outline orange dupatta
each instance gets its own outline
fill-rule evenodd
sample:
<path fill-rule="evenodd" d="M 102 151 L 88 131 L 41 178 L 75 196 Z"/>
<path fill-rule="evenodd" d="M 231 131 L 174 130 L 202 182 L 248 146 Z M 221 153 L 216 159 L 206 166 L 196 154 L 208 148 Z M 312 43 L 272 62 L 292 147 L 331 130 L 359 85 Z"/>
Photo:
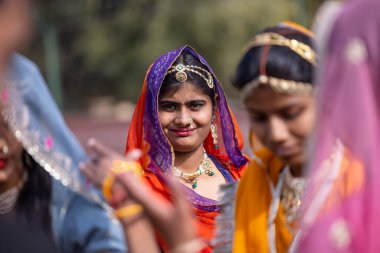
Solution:
<path fill-rule="evenodd" d="M 146 181 L 156 193 L 169 200 L 169 194 L 161 174 L 170 174 L 173 158 L 167 160 L 167 155 L 172 155 L 173 150 L 163 133 L 159 125 L 157 107 L 159 89 L 167 70 L 182 51 L 187 51 L 200 59 L 200 61 L 208 67 L 214 78 L 215 89 L 219 99 L 217 104 L 216 121 L 218 127 L 219 147 L 217 150 L 214 146 L 211 134 L 209 134 L 204 142 L 204 147 L 207 153 L 213 157 L 221 166 L 227 170 L 231 177 L 235 180 L 239 179 L 242 171 L 247 167 L 247 158 L 240 153 L 243 145 L 243 139 L 240 130 L 232 113 L 229 108 L 223 91 L 211 68 L 208 66 L 207 62 L 190 47 L 186 46 L 171 52 L 161 57 L 149 68 L 145 78 L 140 98 L 137 104 L 131 122 L 126 147 L 126 152 L 137 148 L 143 150 L 143 155 L 139 161 L 144 169 Z M 208 242 L 213 238 L 215 227 L 215 218 L 219 213 L 218 209 L 213 208 L 209 209 L 205 205 L 201 208 L 196 203 L 196 194 L 190 194 L 189 199 L 193 204 L 197 220 L 197 225 L 200 237 L 204 239 Z M 209 247 L 205 252 L 211 252 L 211 247 Z M 148 136 L 153 132 L 155 138 Z M 161 165 L 165 166 L 163 169 Z"/>

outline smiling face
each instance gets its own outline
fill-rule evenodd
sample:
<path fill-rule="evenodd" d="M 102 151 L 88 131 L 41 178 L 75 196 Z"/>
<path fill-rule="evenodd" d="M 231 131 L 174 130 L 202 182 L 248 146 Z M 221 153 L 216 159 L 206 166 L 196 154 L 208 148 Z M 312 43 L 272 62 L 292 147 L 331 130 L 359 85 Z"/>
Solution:
<path fill-rule="evenodd" d="M 244 102 L 249 114 L 252 128 L 257 137 L 270 149 L 282 159 L 286 163 L 294 167 L 300 167 L 305 163 L 307 158 L 306 153 L 306 141 L 313 129 L 315 118 L 315 98 L 311 95 L 295 95 L 293 96 L 285 95 L 275 92 L 269 87 L 260 86 L 249 95 L 246 98 Z"/>
<path fill-rule="evenodd" d="M 22 176 L 22 153 L 23 149 L 20 143 L 17 141 L 12 132 L 4 121 L 2 117 L 0 117 L 0 192 L 3 192 L 8 189 L 16 185 L 21 180 Z"/>
<path fill-rule="evenodd" d="M 175 86 L 165 91 L 165 93 L 160 95 L 159 102 L 158 116 L 163 130 L 166 136 L 176 152 L 191 152 L 203 146 L 203 142 L 206 138 L 210 131 L 211 122 L 213 110 L 212 107 L 212 102 L 209 96 L 204 94 L 201 90 L 191 83 L 187 81 L 178 85 L 181 86 Z"/>

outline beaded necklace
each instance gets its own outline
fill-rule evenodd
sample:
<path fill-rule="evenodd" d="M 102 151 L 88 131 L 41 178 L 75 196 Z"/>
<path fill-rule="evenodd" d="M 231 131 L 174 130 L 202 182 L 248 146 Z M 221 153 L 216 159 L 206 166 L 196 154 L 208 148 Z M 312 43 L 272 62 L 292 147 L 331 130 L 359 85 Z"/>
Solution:
<path fill-rule="evenodd" d="M 210 159 L 205 151 L 203 152 L 204 156 L 202 161 L 195 172 L 193 173 L 187 173 L 183 172 L 180 168 L 174 167 L 173 166 L 174 176 L 181 179 L 192 186 L 194 190 L 197 186 L 199 177 L 203 174 L 205 174 L 209 176 L 213 176 L 214 174 L 211 164 Z"/>

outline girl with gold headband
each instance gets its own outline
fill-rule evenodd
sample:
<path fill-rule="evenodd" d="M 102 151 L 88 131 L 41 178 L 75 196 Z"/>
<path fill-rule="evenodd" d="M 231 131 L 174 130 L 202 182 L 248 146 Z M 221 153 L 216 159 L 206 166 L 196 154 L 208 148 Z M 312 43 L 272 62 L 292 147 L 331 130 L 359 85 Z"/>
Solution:
<path fill-rule="evenodd" d="M 317 63 L 317 57 L 312 45 L 313 35 L 306 29 L 290 23 L 282 23 L 276 26 L 266 29 L 258 34 L 249 42 L 239 63 L 233 85 L 240 90 L 243 96 L 243 101 L 249 114 L 252 130 L 265 147 L 259 150 L 254 150 L 255 156 L 247 171 L 238 186 L 236 198 L 235 230 L 234 235 L 233 252 L 287 252 L 294 236 L 297 231 L 297 213 L 306 182 L 303 171 L 303 167 L 307 161 L 306 150 L 306 142 L 313 129 L 315 115 L 314 78 L 314 69 Z"/>
<path fill-rule="evenodd" d="M 247 159 L 241 154 L 242 141 L 239 129 L 229 108 L 222 88 L 211 68 L 201 56 L 188 46 L 186 46 L 168 53 L 161 57 L 152 65 L 148 71 L 141 96 L 134 113 L 129 132 L 127 143 L 127 151 L 138 148 L 143 150 L 144 155 L 140 160 L 149 184 L 159 193 L 167 197 L 167 191 L 161 175 L 166 174 L 174 175 L 185 185 L 188 198 L 192 203 L 198 219 L 199 231 L 202 238 L 208 241 L 214 236 L 214 218 L 219 213 L 218 192 L 219 185 L 237 180 L 247 163 Z"/>
<path fill-rule="evenodd" d="M 313 34 L 305 28 L 290 22 L 286 22 L 258 33 L 248 44 L 237 69 L 234 86 L 242 91 L 244 103 L 250 116 L 252 130 L 266 148 L 255 150 L 255 156 L 237 188 L 236 200 L 235 227 L 233 246 L 233 252 L 286 252 L 293 251 L 300 232 L 300 221 L 299 212 L 303 199 L 303 193 L 308 180 L 305 176 L 305 166 L 312 157 L 308 157 L 307 141 L 312 133 L 316 116 L 315 102 L 314 70 L 317 63 L 317 57 L 313 47 Z M 316 216 L 330 208 L 336 200 L 335 196 L 348 195 L 357 188 L 361 181 L 359 173 L 352 173 L 348 175 L 347 171 L 356 169 L 358 165 L 341 143 L 337 141 L 329 159 L 326 159 L 324 173 L 310 179 L 314 182 L 323 182 L 318 184 L 322 190 L 317 199 L 309 200 L 314 202 L 308 211 Z"/>

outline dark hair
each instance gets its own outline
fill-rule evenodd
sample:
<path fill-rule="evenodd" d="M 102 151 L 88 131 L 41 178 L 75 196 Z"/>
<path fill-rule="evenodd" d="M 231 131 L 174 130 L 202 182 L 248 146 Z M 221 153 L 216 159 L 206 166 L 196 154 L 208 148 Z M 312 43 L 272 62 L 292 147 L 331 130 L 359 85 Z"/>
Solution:
<path fill-rule="evenodd" d="M 190 71 L 186 71 L 187 76 L 187 80 L 197 87 L 202 93 L 209 96 L 212 102 L 213 107 L 215 104 L 215 88 L 210 88 L 205 80 L 199 75 Z M 197 66 L 209 71 L 208 67 L 201 63 L 199 59 L 187 52 L 183 51 L 179 57 L 175 61 L 171 66 L 175 66 L 180 63 L 186 65 L 190 65 Z M 168 91 L 174 89 L 172 88 L 178 89 L 181 87 L 181 83 L 175 79 L 175 73 L 170 73 L 166 75 L 161 86 L 159 94 L 159 98 L 168 92 Z"/>
<path fill-rule="evenodd" d="M 267 55 L 265 67 L 266 75 L 277 78 L 313 84 L 314 78 L 314 66 L 288 47 L 272 45 L 269 50 Z M 260 74 L 260 66 L 262 59 L 262 51 L 265 46 L 258 46 L 249 49 L 242 57 L 239 63 L 234 77 L 232 81 L 233 86 L 240 90 L 248 83 L 257 78 Z M 277 26 L 268 28 L 258 33 L 257 35 L 270 32 L 279 34 L 289 39 L 294 39 L 307 45 L 313 48 L 312 38 L 308 35 L 294 28 L 283 26 Z"/>
<path fill-rule="evenodd" d="M 20 216 L 31 222 L 32 224 L 40 227 L 48 233 L 46 234 L 52 235 L 51 223 L 51 215 L 50 208 L 51 210 L 52 187 L 52 181 L 51 176 L 23 149 L 22 158 L 22 162 L 23 168 L 27 174 L 27 179 L 19 195 L 16 206 L 16 213 Z"/>

